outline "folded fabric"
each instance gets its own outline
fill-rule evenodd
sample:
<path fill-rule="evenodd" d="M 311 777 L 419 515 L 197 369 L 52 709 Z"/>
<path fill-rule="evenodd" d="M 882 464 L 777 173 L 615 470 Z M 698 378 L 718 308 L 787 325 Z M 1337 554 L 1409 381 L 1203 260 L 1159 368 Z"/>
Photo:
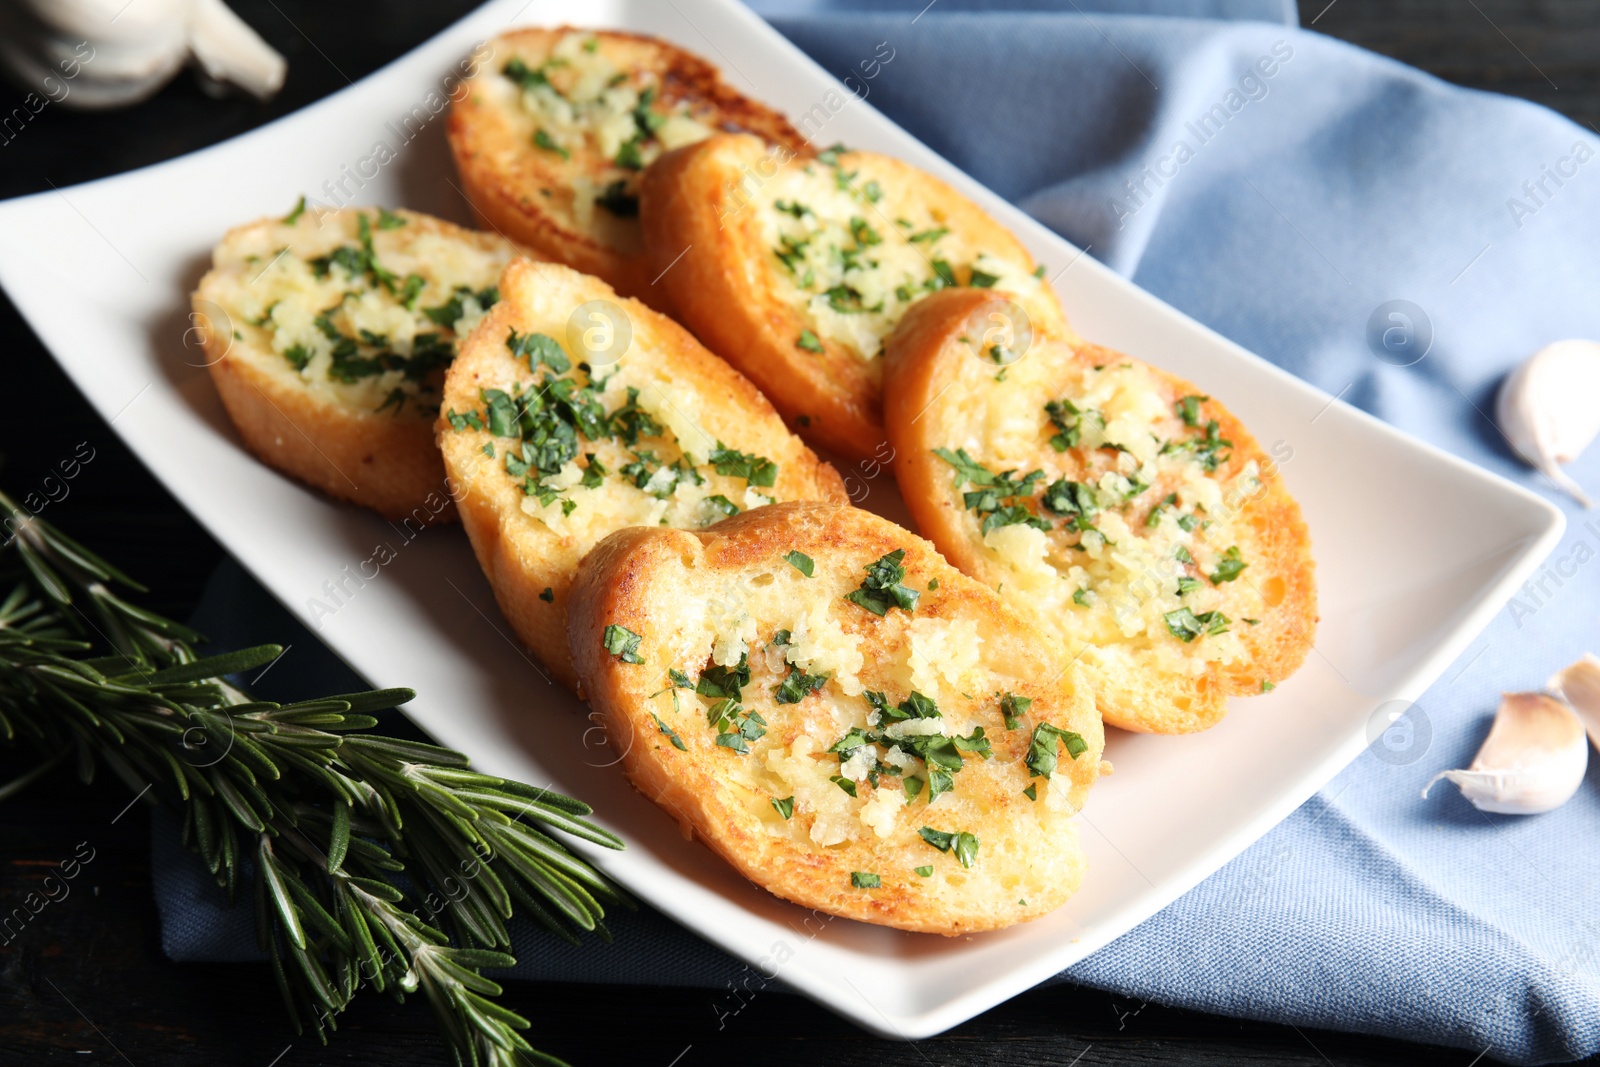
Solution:
<path fill-rule="evenodd" d="M 756 6 L 825 68 L 841 76 L 887 41 L 894 56 L 869 83 L 868 101 L 968 172 L 1164 300 L 1293 373 L 1423 439 L 1550 496 L 1551 485 L 1516 461 L 1486 413 L 1505 371 L 1536 347 L 1565 337 L 1600 338 L 1600 138 L 1539 106 L 1451 87 L 1414 70 L 1284 23 L 1287 5 L 1259 2 L 924 4 L 888 0 L 874 13 L 816 0 L 768 0 Z M 1061 977 L 1140 998 L 1233 1015 L 1456 1045 L 1512 1063 L 1548 1063 L 1600 1053 L 1600 934 L 1587 895 L 1600 881 L 1600 850 L 1582 846 L 1600 824 L 1600 770 L 1563 809 L 1538 817 L 1483 816 L 1444 786 L 1425 801 L 1419 791 L 1436 771 L 1470 762 L 1501 690 L 1531 688 L 1589 647 L 1600 590 L 1600 524 L 1558 497 L 1573 522 L 1549 563 L 1408 716 L 1404 744 L 1386 736 L 1276 830 L 1170 907 Z M 571 954 L 550 939 L 519 935 L 520 976 L 722 986 L 744 968 L 649 911 L 620 920 L 610 949 Z M 166 951 L 176 959 L 241 958 L 252 944 L 248 913 L 227 911 L 197 865 L 180 855 L 170 824 L 158 824 L 154 864 Z M 199 625 L 224 644 L 313 640 L 236 570 L 219 572 Z M 1400 312 L 1415 344 L 1402 359 L 1381 344 Z M 1600 448 L 1568 469 L 1581 484 L 1600 491 Z M 302 684 L 285 665 L 275 685 Z M 1126 13 L 1175 10 L 1201 19 Z"/>

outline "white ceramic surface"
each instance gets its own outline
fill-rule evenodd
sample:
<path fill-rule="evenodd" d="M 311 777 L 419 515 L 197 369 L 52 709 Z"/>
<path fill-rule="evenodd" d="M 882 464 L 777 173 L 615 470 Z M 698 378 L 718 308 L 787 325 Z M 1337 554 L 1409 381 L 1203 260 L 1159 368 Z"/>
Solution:
<path fill-rule="evenodd" d="M 1140 922 L 1225 863 L 1294 809 L 1364 748 L 1370 714 L 1387 699 L 1415 699 L 1443 671 L 1559 539 L 1564 520 L 1549 503 L 1335 401 L 1163 305 L 972 182 L 848 92 L 754 15 L 730 0 L 580 2 L 494 2 L 374 75 L 296 114 L 229 142 L 143 171 L 0 204 L 0 282 L 71 377 L 157 476 L 231 552 L 373 685 L 416 688 L 409 715 L 441 741 L 469 753 L 482 768 L 587 798 L 630 848 L 594 858 L 622 884 L 703 936 L 870 1029 L 890 1036 L 923 1037 L 953 1026 L 1074 963 Z M 617 25 L 668 37 L 722 65 L 737 85 L 800 120 L 818 139 L 894 153 L 940 174 L 1010 224 L 1042 262 L 1066 267 L 1056 285 L 1081 332 L 1180 374 L 1229 405 L 1275 454 L 1311 525 L 1323 618 L 1306 667 L 1268 696 L 1239 701 L 1222 725 L 1198 737 L 1114 736 L 1106 750 L 1117 771 L 1096 788 L 1081 818 L 1092 870 L 1081 894 L 1049 918 L 1005 932 L 950 940 L 812 916 L 745 882 L 627 785 L 604 738 L 572 697 L 549 684 L 512 641 L 458 526 L 428 531 L 415 539 L 371 514 L 332 504 L 254 461 L 231 431 L 196 351 L 184 345 L 188 297 L 219 234 L 239 221 L 285 212 L 302 192 L 325 202 L 401 205 L 467 221 L 444 141 L 442 104 L 452 67 L 509 23 Z M 854 474 L 867 488 L 866 506 L 902 515 L 890 477 Z M 397 557 L 360 585 L 349 578 L 384 545 Z"/>

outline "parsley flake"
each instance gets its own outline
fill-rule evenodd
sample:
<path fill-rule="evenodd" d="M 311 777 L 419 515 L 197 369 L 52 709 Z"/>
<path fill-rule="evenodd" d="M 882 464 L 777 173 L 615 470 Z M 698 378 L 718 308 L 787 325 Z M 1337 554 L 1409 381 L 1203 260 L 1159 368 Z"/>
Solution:
<path fill-rule="evenodd" d="M 642 636 L 619 624 L 610 624 L 604 629 L 603 642 L 607 651 L 625 663 L 635 664 L 641 663 L 642 659 L 637 652 L 642 640 Z"/>
<path fill-rule="evenodd" d="M 1031 777 L 1052 778 L 1058 763 L 1058 744 L 1064 744 L 1070 757 L 1075 760 L 1089 747 L 1082 736 L 1075 732 L 1061 729 L 1049 723 L 1040 723 L 1034 728 L 1025 762 Z"/>
<path fill-rule="evenodd" d="M 1230 622 L 1228 618 L 1219 611 L 1210 611 L 1196 615 L 1188 606 L 1166 613 L 1163 617 L 1169 631 L 1172 635 L 1185 643 L 1189 643 L 1201 636 L 1225 633 Z"/>
<path fill-rule="evenodd" d="M 782 558 L 807 578 L 813 577 L 815 568 L 814 560 L 807 555 L 797 550 L 791 550 Z"/>
<path fill-rule="evenodd" d="M 865 567 L 867 575 L 859 588 L 846 595 L 846 599 L 878 616 L 885 616 L 890 609 L 897 606 L 908 612 L 913 612 L 921 593 L 901 584 L 907 573 L 902 564 L 905 556 L 905 549 L 896 549 Z"/>
<path fill-rule="evenodd" d="M 665 735 L 673 746 L 680 751 L 687 751 L 687 747 L 678 734 L 652 712 L 651 717 L 655 722 L 660 732 Z"/>

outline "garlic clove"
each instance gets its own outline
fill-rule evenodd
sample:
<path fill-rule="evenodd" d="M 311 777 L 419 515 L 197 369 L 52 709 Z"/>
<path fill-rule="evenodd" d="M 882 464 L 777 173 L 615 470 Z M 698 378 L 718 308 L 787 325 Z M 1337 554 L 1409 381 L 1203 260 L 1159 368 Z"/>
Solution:
<path fill-rule="evenodd" d="M 1507 377 L 1499 392 L 1496 407 L 1498 424 L 1518 454 L 1586 507 L 1594 507 L 1586 493 L 1558 466 L 1579 456 L 1600 431 L 1600 342 L 1564 339 L 1539 349 Z"/>
<path fill-rule="evenodd" d="M 1467 800 L 1481 811 L 1510 814 L 1535 814 L 1550 811 L 1566 802 L 1578 790 L 1586 771 L 1588 755 L 1584 727 L 1575 712 L 1562 701 L 1545 693 L 1514 693 L 1504 695 L 1488 735 L 1468 769 L 1444 771 L 1431 780 L 1421 793 L 1425 799 L 1433 784 L 1444 778 L 1456 783 Z"/>
<path fill-rule="evenodd" d="M 282 87 L 286 73 L 286 60 L 220 0 L 195 0 L 189 19 L 189 44 L 205 75 L 217 81 L 235 84 L 259 99 L 271 98 Z"/>
<path fill-rule="evenodd" d="M 1586 653 L 1583 657 L 1552 677 L 1549 683 L 1550 687 L 1560 693 L 1577 714 L 1584 726 L 1592 743 L 1600 750 L 1600 659 L 1591 653 Z"/>

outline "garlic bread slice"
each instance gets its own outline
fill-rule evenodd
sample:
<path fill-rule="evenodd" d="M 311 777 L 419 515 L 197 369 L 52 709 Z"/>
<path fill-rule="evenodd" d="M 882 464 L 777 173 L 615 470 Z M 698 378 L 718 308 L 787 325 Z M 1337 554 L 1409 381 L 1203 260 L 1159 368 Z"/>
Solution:
<path fill-rule="evenodd" d="M 1067 325 L 1059 303 L 1029 254 L 1009 231 L 943 182 L 906 163 L 875 153 L 834 149 L 806 158 L 748 136 L 721 135 L 667 154 L 646 172 L 641 201 L 646 245 L 678 317 L 708 345 L 757 383 L 800 434 L 821 447 L 855 459 L 872 455 L 885 440 L 881 415 L 883 343 L 908 306 L 945 287 L 992 287 L 1012 293 L 1038 332 L 1062 333 Z"/>
<path fill-rule="evenodd" d="M 622 293 L 666 307 L 645 258 L 639 232 L 638 182 L 641 171 L 662 152 L 725 129 L 745 130 L 798 149 L 804 142 L 782 116 L 740 94 L 708 62 L 663 40 L 635 34 L 567 28 L 517 28 L 491 40 L 488 58 L 455 95 L 446 129 L 466 195 L 485 222 L 537 255 L 600 277 Z"/>
<path fill-rule="evenodd" d="M 619 297 L 606 283 L 563 266 L 516 260 L 500 279 L 501 300 L 466 341 L 447 377 L 438 438 L 463 524 L 505 617 L 558 682 L 576 685 L 565 641 L 572 576 L 590 548 L 614 530 L 637 525 L 697 528 L 777 500 L 845 500 L 839 475 L 791 434 L 758 390 L 677 324 L 639 302 Z"/>
<path fill-rule="evenodd" d="M 926 541 L 880 517 L 851 507 L 790 502 L 742 514 L 703 531 L 632 528 L 603 540 L 580 566 L 571 613 L 570 646 L 585 695 L 602 715 L 631 782 L 748 878 L 782 898 L 839 916 L 951 937 L 1027 921 L 1057 908 L 1079 887 L 1085 864 L 1073 818 L 1102 769 L 1103 731 L 1088 689 L 1042 645 L 1038 632 L 987 589 L 953 569 Z"/>
<path fill-rule="evenodd" d="M 1297 670 L 1311 646 L 1317 617 L 1309 532 L 1273 461 L 1225 407 L 1190 384 L 1120 353 L 1087 343 L 1042 338 L 999 367 L 979 338 L 1008 312 L 1001 297 L 960 289 L 936 295 L 911 309 L 888 344 L 886 416 L 898 483 L 915 522 L 954 565 L 992 589 L 1041 628 L 1056 659 L 1081 663 L 1106 723 L 1132 730 L 1176 734 L 1204 729 L 1223 717 L 1227 696 L 1262 693 Z"/>
<path fill-rule="evenodd" d="M 336 497 L 370 507 L 393 519 L 436 520 L 453 516 L 433 432 L 445 371 L 458 342 L 496 298 L 498 276 L 517 251 L 498 236 L 471 231 L 420 213 L 379 209 L 309 210 L 302 202 L 288 217 L 253 222 L 230 231 L 213 252 L 213 265 L 192 296 L 195 321 L 213 383 L 247 446 L 263 461 Z"/>

